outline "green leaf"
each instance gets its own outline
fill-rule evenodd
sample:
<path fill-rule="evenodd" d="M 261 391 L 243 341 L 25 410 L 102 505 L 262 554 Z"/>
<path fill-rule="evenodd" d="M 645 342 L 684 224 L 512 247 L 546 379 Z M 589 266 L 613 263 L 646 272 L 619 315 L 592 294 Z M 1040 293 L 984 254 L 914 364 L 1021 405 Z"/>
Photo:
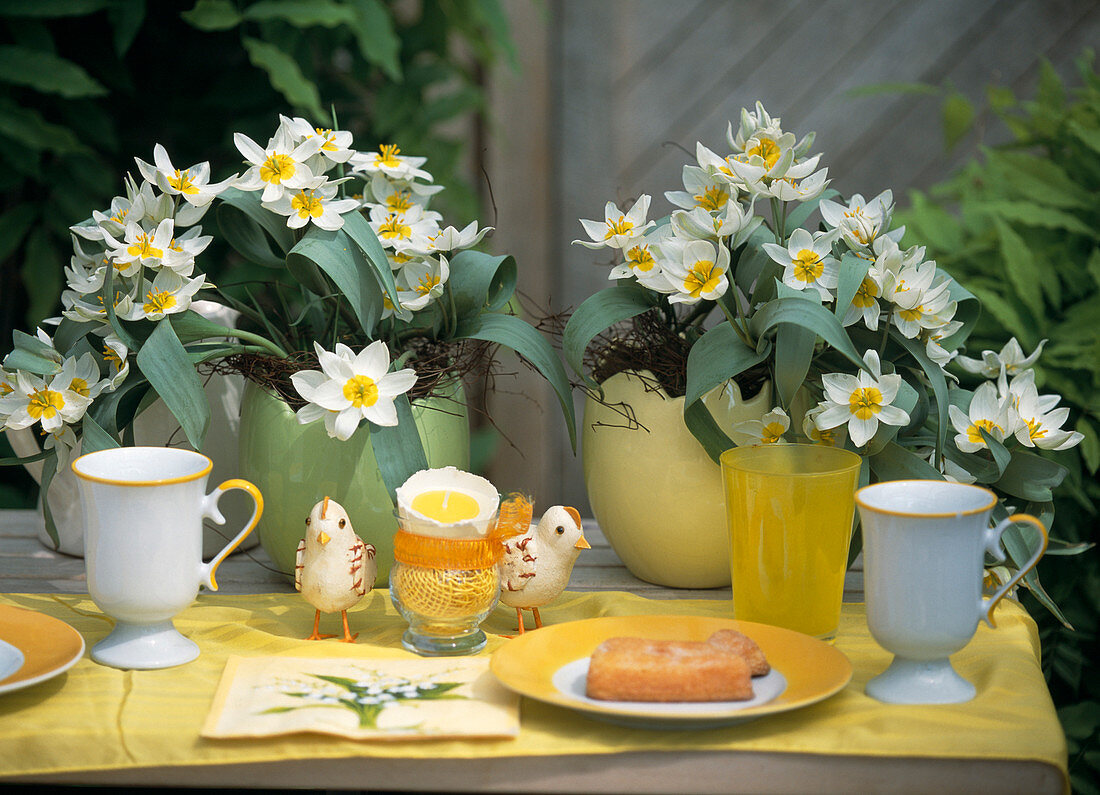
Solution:
<path fill-rule="evenodd" d="M 369 223 L 361 213 L 353 212 L 344 216 L 345 223 L 342 231 L 348 235 L 354 242 L 373 275 L 376 285 L 387 295 L 394 306 L 400 306 L 392 270 L 385 252 Z"/>
<path fill-rule="evenodd" d="M 115 309 L 115 297 L 114 281 L 116 269 L 108 267 L 106 271 L 102 293 L 105 299 L 103 303 L 108 322 L 115 334 L 128 350 L 133 351 L 141 348 L 141 342 L 117 316 Z"/>
<path fill-rule="evenodd" d="M 282 20 L 300 28 L 313 26 L 336 27 L 342 24 L 353 24 L 355 20 L 355 12 L 347 6 L 324 0 L 261 0 L 245 8 L 243 15 L 244 19 L 254 21 Z"/>
<path fill-rule="evenodd" d="M 228 204 L 220 204 L 217 209 L 217 221 L 219 229 L 227 242 L 249 262 L 280 270 L 286 267 L 285 259 L 275 254 L 271 246 L 271 240 L 260 225 L 251 217 Z"/>
<path fill-rule="evenodd" d="M 843 319 L 870 268 L 870 261 L 849 252 L 842 257 L 839 267 L 839 275 L 835 308 L 834 313 L 838 319 Z"/>
<path fill-rule="evenodd" d="M 786 229 L 791 230 L 797 227 L 805 226 L 806 222 L 812 214 L 818 207 L 821 201 L 834 199 L 840 195 L 838 191 L 829 187 L 814 199 L 801 203 L 787 215 L 786 222 Z M 764 228 L 764 234 L 771 234 Z"/>
<path fill-rule="evenodd" d="M 1006 223 L 998 217 L 994 217 L 994 223 L 997 231 L 1002 259 L 1007 277 L 1014 288 L 1016 294 L 1032 313 L 1036 317 L 1041 317 L 1043 313 L 1042 286 L 1046 279 L 1036 264 L 1034 256 L 1023 239 Z"/>
<path fill-rule="evenodd" d="M 268 210 L 262 206 L 259 192 L 247 192 L 234 188 L 228 188 L 217 196 L 222 205 L 218 209 L 218 221 L 220 227 L 224 204 L 242 213 L 262 228 L 278 246 L 284 256 L 292 249 L 295 243 L 293 231 L 287 227 L 284 218 Z"/>
<path fill-rule="evenodd" d="M 1053 208 L 1039 206 L 1031 202 L 1002 200 L 969 202 L 968 208 L 975 213 L 999 216 L 1006 221 L 1019 223 L 1025 225 L 1072 232 L 1091 238 L 1097 237 L 1097 231 L 1073 215 Z"/>
<path fill-rule="evenodd" d="M 0 45 L 0 81 L 32 88 L 43 93 L 56 94 L 69 99 L 76 98 L 102 96 L 108 93 L 106 88 L 88 74 L 83 68 L 72 62 L 50 53 L 14 45 Z"/>
<path fill-rule="evenodd" d="M 52 375 L 60 370 L 61 363 L 59 353 L 35 336 L 29 335 L 17 329 L 13 331 L 14 349 L 4 357 L 4 367 L 10 371 L 23 370 L 38 375 Z"/>
<path fill-rule="evenodd" d="M 455 309 L 460 322 L 486 310 L 495 311 L 506 305 L 514 292 L 517 279 L 517 266 L 512 256 L 493 256 L 473 250 L 465 250 L 454 256 L 450 262 L 451 275 L 448 284 L 453 293 Z"/>
<path fill-rule="evenodd" d="M 1094 475 L 1100 467 L 1100 436 L 1097 432 L 1096 427 L 1087 417 L 1081 416 L 1076 425 L 1076 430 L 1081 433 L 1083 437 L 1080 449 L 1081 455 L 1089 472 Z"/>
<path fill-rule="evenodd" d="M 145 20 L 146 7 L 145 0 L 112 0 L 108 8 L 108 17 L 111 23 L 113 31 L 113 43 L 116 54 L 122 56 L 128 51 Z"/>
<path fill-rule="evenodd" d="M 40 493 L 45 496 L 41 501 L 44 519 L 44 525 L 48 535 L 57 550 L 60 546 L 60 542 L 48 497 L 49 488 L 56 473 L 58 462 L 55 449 L 54 454 L 44 459 L 39 477 Z"/>
<path fill-rule="evenodd" d="M 110 434 L 105 431 L 87 412 L 81 421 L 81 453 L 85 454 L 105 449 L 119 448 L 119 442 Z"/>
<path fill-rule="evenodd" d="M 31 234 L 26 247 L 26 254 L 22 269 L 22 277 L 30 300 L 25 309 L 25 317 L 28 324 L 36 327 L 42 320 L 55 314 L 64 284 L 63 272 L 64 266 L 47 227 L 39 225 Z"/>
<path fill-rule="evenodd" d="M 394 426 L 379 426 L 369 422 L 371 442 L 380 473 L 393 502 L 396 506 L 396 489 L 413 474 L 428 467 L 427 461 L 412 413 L 411 407 L 405 395 L 400 395 L 395 399 L 394 404 L 398 414 L 398 424 Z"/>
<path fill-rule="evenodd" d="M 196 449 L 202 449 L 210 421 L 210 410 L 201 380 L 190 360 L 186 350 L 175 333 L 171 323 L 162 321 L 157 323 L 155 328 L 137 354 L 137 363 L 143 374 L 179 423 L 191 445 Z"/>
<path fill-rule="evenodd" d="M 331 231 L 311 226 L 301 240 L 296 244 L 287 257 L 288 267 L 300 269 L 304 265 L 312 265 L 328 275 L 351 307 L 362 329 L 368 336 L 372 335 L 382 310 L 381 293 L 372 269 L 367 263 L 360 250 L 343 230 Z M 309 289 L 318 292 L 317 285 L 306 284 Z"/>
<path fill-rule="evenodd" d="M 1096 153 L 1100 153 L 1100 129 L 1086 127 L 1076 120 L 1071 120 L 1067 125 L 1069 129 L 1075 136 Z"/>
<path fill-rule="evenodd" d="M 193 27 L 205 31 L 220 31 L 230 29 L 240 24 L 242 19 L 234 4 L 228 0 L 198 0 L 191 10 L 182 13 L 181 18 Z"/>
<path fill-rule="evenodd" d="M 945 149 L 950 150 L 969 132 L 972 127 L 975 116 L 974 108 L 971 102 L 961 93 L 954 92 L 945 99 L 942 110 Z"/>
<path fill-rule="evenodd" d="M 4 212 L 0 217 L 0 261 L 6 260 L 19 246 L 29 231 L 34 228 L 33 223 L 37 217 L 39 209 L 36 205 L 29 203 L 22 203 L 14 206 Z"/>
<path fill-rule="evenodd" d="M 102 9 L 108 5 L 109 0 L 11 0 L 4 4 L 3 12 L 4 16 L 42 18 L 55 18 L 73 16 L 82 16 L 93 13 Z"/>
<path fill-rule="evenodd" d="M 0 134 L 16 140 L 20 148 L 25 148 L 33 152 L 50 151 L 60 154 L 73 154 L 86 153 L 90 151 L 69 128 L 46 121 L 37 111 L 19 107 L 7 100 L 0 98 Z"/>
<path fill-rule="evenodd" d="M 253 65 L 267 72 L 272 87 L 278 91 L 295 108 L 305 112 L 317 122 L 328 118 L 321 105 L 319 92 L 315 84 L 305 77 L 296 61 L 273 44 L 250 37 L 243 37 L 243 43 Z"/>
<path fill-rule="evenodd" d="M 604 289 L 588 297 L 572 315 L 566 325 L 563 335 L 563 352 L 568 365 L 591 386 L 598 386 L 584 371 L 583 359 L 588 346 L 594 338 L 616 324 L 634 317 L 654 307 L 654 298 L 647 290 L 633 282 L 622 282 L 616 286 Z"/>
<path fill-rule="evenodd" d="M 401 40 L 395 31 L 390 13 L 380 0 L 351 0 L 351 6 L 356 16 L 352 25 L 360 52 L 365 60 L 378 66 L 394 81 L 400 81 L 402 76 L 399 55 Z"/>
<path fill-rule="evenodd" d="M 882 481 L 916 479 L 929 480 L 944 480 L 943 475 L 926 461 L 895 442 L 890 441 L 879 452 L 869 458 L 871 470 L 875 475 L 878 482 Z"/>
<path fill-rule="evenodd" d="M 504 314 L 484 314 L 471 319 L 460 325 L 455 337 L 482 340 L 503 345 L 526 359 L 549 383 L 556 394 L 568 428 L 572 449 L 576 451 L 576 422 L 570 384 L 562 363 L 545 337 L 520 318 Z"/>
<path fill-rule="evenodd" d="M 1053 499 L 1052 490 L 1061 484 L 1068 472 L 1067 468 L 1051 460 L 1023 450 L 1016 449 L 1011 452 L 1011 457 L 1000 478 L 995 484 L 998 489 L 1012 496 L 1034 502 L 1049 502 Z"/>
<path fill-rule="evenodd" d="M 817 333 L 798 324 L 784 323 L 778 326 L 775 341 L 775 352 L 774 373 L 776 389 L 782 406 L 789 409 L 796 393 L 804 382 L 812 360 L 817 338 Z M 797 300 L 808 300 L 804 298 Z"/>
<path fill-rule="evenodd" d="M 837 318 L 826 308 L 814 302 L 798 298 L 776 298 L 759 309 L 753 316 L 750 322 L 750 330 L 758 339 L 763 337 L 766 332 L 782 323 L 792 323 L 813 332 L 824 339 L 829 345 L 854 364 L 862 369 L 866 369 L 866 365 Z"/>

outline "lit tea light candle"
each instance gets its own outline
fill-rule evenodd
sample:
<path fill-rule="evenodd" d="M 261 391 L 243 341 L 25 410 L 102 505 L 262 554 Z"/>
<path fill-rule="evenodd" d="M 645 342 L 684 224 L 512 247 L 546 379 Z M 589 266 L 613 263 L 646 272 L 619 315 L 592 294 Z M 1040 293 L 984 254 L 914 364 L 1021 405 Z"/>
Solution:
<path fill-rule="evenodd" d="M 398 514 L 403 527 L 417 534 L 454 538 L 484 537 L 492 524 L 499 506 L 499 495 L 493 485 L 486 479 L 452 467 L 419 471 L 397 489 Z"/>

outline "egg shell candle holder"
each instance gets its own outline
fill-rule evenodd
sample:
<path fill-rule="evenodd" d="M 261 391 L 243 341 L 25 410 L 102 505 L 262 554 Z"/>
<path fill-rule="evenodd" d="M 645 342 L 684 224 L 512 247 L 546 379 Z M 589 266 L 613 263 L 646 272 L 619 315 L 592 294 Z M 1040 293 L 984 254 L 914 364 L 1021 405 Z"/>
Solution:
<path fill-rule="evenodd" d="M 489 480 L 452 468 L 419 471 L 397 490 L 399 531 L 394 536 L 395 563 L 390 573 L 390 597 L 395 607 L 410 626 L 401 639 L 404 647 L 422 656 L 450 656 L 476 653 L 486 645 L 486 635 L 479 627 L 498 602 L 500 590 L 499 563 L 503 549 L 495 530 L 500 497 Z"/>

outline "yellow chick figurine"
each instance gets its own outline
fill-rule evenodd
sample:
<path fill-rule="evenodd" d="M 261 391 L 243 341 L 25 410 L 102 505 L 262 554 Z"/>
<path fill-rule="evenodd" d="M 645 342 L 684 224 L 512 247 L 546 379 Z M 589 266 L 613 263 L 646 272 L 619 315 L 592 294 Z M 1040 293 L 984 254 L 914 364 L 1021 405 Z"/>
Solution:
<path fill-rule="evenodd" d="M 542 627 L 539 609 L 559 596 L 566 586 L 577 557 L 582 550 L 592 548 L 583 535 L 580 513 L 573 507 L 553 506 L 544 513 L 537 526 L 530 526 L 526 533 L 503 540 L 504 552 L 501 563 L 501 603 L 516 609 L 519 635 L 525 632 L 522 609 L 531 609 L 537 629 Z"/>
<path fill-rule="evenodd" d="M 342 506 L 327 496 L 314 506 L 306 520 L 306 534 L 297 547 L 295 574 L 295 587 L 316 610 L 313 632 L 307 639 L 312 641 L 336 636 L 319 634 L 319 623 L 321 612 L 341 611 L 344 631 L 343 642 L 353 642 L 359 633 L 352 635 L 348 625 L 347 610 L 352 607 L 373 587 L 377 574 L 376 549 L 373 545 L 364 543 L 355 533 L 349 517 Z"/>

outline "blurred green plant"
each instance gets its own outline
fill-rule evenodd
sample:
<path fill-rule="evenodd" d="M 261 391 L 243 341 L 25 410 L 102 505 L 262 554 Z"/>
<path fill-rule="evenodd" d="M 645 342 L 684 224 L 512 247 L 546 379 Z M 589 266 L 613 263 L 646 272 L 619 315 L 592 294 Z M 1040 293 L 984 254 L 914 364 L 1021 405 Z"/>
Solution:
<path fill-rule="evenodd" d="M 13 328 L 34 328 L 43 318 L 56 315 L 71 247 L 69 227 L 85 218 L 90 208 L 105 208 L 118 188 L 118 174 L 134 170 L 133 156 L 150 160 L 152 140 L 165 144 L 181 162 L 237 160 L 232 144 L 234 130 L 265 140 L 276 112 L 305 116 L 320 124 L 334 125 L 333 112 L 364 150 L 386 141 L 428 157 L 438 182 L 449 186 L 444 209 L 450 218 L 471 220 L 477 212 L 477 196 L 458 176 L 472 147 L 466 130 L 447 125 L 485 109 L 482 72 L 501 58 L 515 61 L 505 15 L 497 0 L 199 0 L 187 11 L 172 3 L 147 3 L 141 0 L 15 0 L 0 7 L 0 280 L 0 339 L 10 340 Z M 0 505 L 25 503 L 34 486 L 13 469 L 4 471 Z M 250 278 L 249 266 L 229 256 L 210 256 L 210 262 L 231 262 L 234 282 Z M 223 279 L 224 270 L 210 269 L 215 282 Z"/>
<path fill-rule="evenodd" d="M 1076 448 L 1059 453 L 1042 453 L 1067 467 L 1069 473 L 1055 501 L 1059 537 L 1079 547 L 1100 542 L 1096 506 L 1100 500 L 1100 424 L 1100 182 L 1100 78 L 1089 50 L 1077 62 L 1081 85 L 1069 90 L 1049 63 L 1042 63 L 1035 99 L 1022 101 L 1004 87 L 989 88 L 984 109 L 975 108 L 957 92 L 949 91 L 943 107 L 945 140 L 949 146 L 961 139 L 981 117 L 992 116 L 1005 124 L 1012 138 L 1007 143 L 982 149 L 980 158 L 966 164 L 955 176 L 925 192 L 910 193 L 911 209 L 897 214 L 914 240 L 926 244 L 929 253 L 980 299 L 985 311 L 966 346 L 973 357 L 984 349 L 1000 350 L 1004 340 L 1014 335 L 1028 352 L 1048 340 L 1036 368 L 1036 382 L 1061 394 L 1084 441 Z M 1100 793 L 1100 643 L 1100 557 L 1092 550 L 1075 558 L 1049 554 L 1040 565 L 1041 580 L 1074 629 L 1065 628 L 1024 594 L 1041 631 L 1044 670 L 1067 735 L 1074 790 L 1083 793 Z"/>

